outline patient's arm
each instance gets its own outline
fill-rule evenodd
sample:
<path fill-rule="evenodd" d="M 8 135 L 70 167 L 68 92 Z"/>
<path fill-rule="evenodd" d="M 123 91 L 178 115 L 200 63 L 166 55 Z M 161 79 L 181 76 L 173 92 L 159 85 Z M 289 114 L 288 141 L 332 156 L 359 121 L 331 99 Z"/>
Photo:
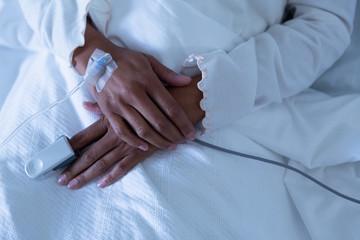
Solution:
<path fill-rule="evenodd" d="M 101 179 L 98 184 L 99 187 L 103 188 L 112 184 L 131 170 L 134 166 L 148 157 L 158 149 L 154 146 L 150 145 L 149 150 L 145 152 L 137 148 L 132 147 L 122 140 L 114 131 L 107 118 L 103 115 L 99 120 L 89 127 L 75 135 L 69 142 L 75 150 L 81 149 L 87 146 L 97 139 L 100 139 L 80 156 L 73 164 L 60 175 L 59 180 L 59 185 L 68 185 L 69 188 L 75 190 L 80 188 L 93 179 L 104 173 L 111 168 Z M 204 118 L 204 113 L 201 109 L 199 103 L 203 96 L 201 91 L 199 91 L 196 85 L 201 78 L 196 76 L 190 84 L 184 87 L 172 87 L 168 88 L 169 92 L 179 103 L 193 124 Z M 88 105 L 92 111 L 97 112 L 102 110 L 96 105 Z"/>
<path fill-rule="evenodd" d="M 179 105 L 163 86 L 162 81 L 174 86 L 184 86 L 190 82 L 190 78 L 179 75 L 164 66 L 160 63 L 152 56 L 117 46 L 112 43 L 98 32 L 88 23 L 85 34 L 85 46 L 77 48 L 74 53 L 73 64 L 80 74 L 85 74 L 87 64 L 91 55 L 96 48 L 104 51 L 110 53 L 117 64 L 118 68 L 113 74 L 100 93 L 96 91 L 94 86 L 90 85 L 91 90 L 101 109 L 113 128 L 117 136 L 132 146 L 146 151 L 149 143 L 163 149 L 171 149 L 186 138 L 191 139 L 195 138 L 195 130 L 184 112 Z"/>

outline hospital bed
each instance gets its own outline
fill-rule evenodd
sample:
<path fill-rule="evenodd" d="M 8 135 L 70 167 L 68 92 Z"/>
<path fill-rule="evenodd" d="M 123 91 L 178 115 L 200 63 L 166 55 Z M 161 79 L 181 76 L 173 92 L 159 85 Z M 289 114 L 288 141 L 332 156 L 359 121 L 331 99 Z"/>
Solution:
<path fill-rule="evenodd" d="M 96 120 L 98 116 L 85 112 L 80 103 L 85 100 L 92 100 L 91 94 L 84 87 L 68 101 L 32 122 L 14 138 L 0 154 L 0 239 L 359 239 L 360 206 L 339 198 L 299 175 L 277 167 L 220 152 L 193 142 L 180 146 L 176 152 L 158 152 L 139 165 L 124 178 L 105 190 L 97 189 L 95 180 L 83 189 L 75 192 L 56 185 L 56 174 L 42 181 L 31 180 L 25 174 L 23 168 L 25 161 L 62 135 L 72 136 Z M 233 125 L 216 132 L 200 137 L 203 141 L 231 149 L 268 158 L 301 169 L 332 187 L 359 199 L 360 179 L 360 151 L 358 146 L 360 142 L 360 127 L 354 126 L 356 122 L 360 125 L 360 102 L 360 35 L 358 14 L 352 44 L 342 58 L 314 84 L 313 89 L 256 113 Z M 0 142 L 30 115 L 68 92 L 80 79 L 62 60 L 43 52 L 31 52 L 10 46 L 0 47 L 0 127 Z M 307 145 L 295 136 L 298 125 L 291 121 L 290 114 L 298 114 L 307 127 L 304 131 L 318 131 Z M 309 119 L 305 117 L 315 113 L 321 116 L 322 112 L 332 114 L 327 118 Z M 258 119 L 272 119 L 266 131 L 263 127 L 264 121 Z M 280 119 L 287 119 L 289 131 L 283 131 L 284 122 Z M 340 131 L 330 131 L 328 126 L 333 126 Z M 346 136 L 341 133 L 351 126 Z M 273 137 L 280 132 L 284 133 L 282 137 Z M 322 131 L 330 134 L 330 136 L 321 135 Z M 51 76 L 55 81 L 46 81 Z M 312 144 L 319 147 L 312 150 Z"/>

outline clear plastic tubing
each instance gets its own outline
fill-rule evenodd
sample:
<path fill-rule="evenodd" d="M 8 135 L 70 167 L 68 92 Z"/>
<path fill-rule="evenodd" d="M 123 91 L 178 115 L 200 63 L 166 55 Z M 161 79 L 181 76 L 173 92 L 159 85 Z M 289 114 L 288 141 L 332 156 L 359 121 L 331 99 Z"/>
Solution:
<path fill-rule="evenodd" d="M 96 81 L 105 73 L 107 64 L 112 60 L 111 55 L 109 54 L 105 54 L 104 56 L 97 61 L 96 61 L 88 67 L 87 71 L 83 79 L 83 81 L 79 82 L 73 89 L 62 98 L 51 104 L 33 115 L 29 117 L 14 130 L 0 145 L 0 150 L 4 148 L 8 143 L 10 141 L 15 137 L 18 132 L 22 130 L 25 126 L 38 117 L 43 114 L 50 110 L 56 106 L 66 101 L 67 100 L 74 94 L 87 82 L 91 83 Z"/>

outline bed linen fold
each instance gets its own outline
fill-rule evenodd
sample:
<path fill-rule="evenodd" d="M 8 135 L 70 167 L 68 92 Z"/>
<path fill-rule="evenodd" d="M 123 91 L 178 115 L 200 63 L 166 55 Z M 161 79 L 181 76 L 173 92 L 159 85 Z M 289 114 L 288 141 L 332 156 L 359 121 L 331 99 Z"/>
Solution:
<path fill-rule="evenodd" d="M 84 111 L 82 101 L 94 101 L 87 88 L 83 88 L 68 101 L 32 122 L 11 141 L 0 153 L 0 227 L 0 239 L 209 239 L 335 239 L 358 239 L 359 207 L 332 195 L 305 179 L 283 169 L 228 155 L 209 149 L 192 142 L 179 146 L 175 152 L 160 151 L 139 165 L 121 180 L 105 190 L 98 190 L 95 180 L 80 191 L 71 191 L 56 185 L 56 174 L 41 182 L 28 179 L 23 169 L 25 161 L 62 135 L 71 136 L 97 120 L 98 116 Z M 274 103 L 220 128 L 200 137 L 204 141 L 227 148 L 280 161 L 301 168 L 328 184 L 354 197 L 359 198 L 359 152 L 357 147 L 359 140 L 359 116 L 360 98 L 358 94 L 350 94 L 337 97 L 315 90 L 307 90 L 296 96 L 286 99 L 281 103 Z M 18 76 L 9 76 L 17 80 L 0 112 L 1 141 L 27 117 L 65 94 L 80 81 L 79 77 L 68 65 L 68 61 L 45 52 L 31 53 L 22 64 Z M 182 51 L 182 55 L 178 56 L 173 68 L 180 70 L 187 53 Z M 148 52 L 156 52 L 156 47 L 147 46 Z M 159 54 L 159 58 L 166 61 L 165 55 Z M 243 39 L 237 38 L 232 44 Z"/>
<path fill-rule="evenodd" d="M 356 222 L 351 216 L 344 217 L 343 212 L 358 212 L 358 207 L 335 197 L 302 178 L 275 167 L 228 155 L 191 143 L 181 146 L 174 152 L 159 152 L 138 166 L 123 179 L 104 191 L 97 189 L 95 180 L 82 190 L 73 192 L 56 185 L 56 174 L 43 181 L 29 180 L 22 169 L 26 160 L 63 134 L 70 136 L 89 125 L 98 118 L 82 109 L 81 101 L 93 99 L 85 87 L 69 101 L 31 123 L 0 152 L 0 175 L 1 209 L 0 224 L 9 228 L 2 228 L 0 236 L 4 239 L 63 238 L 93 239 L 118 237 L 140 239 L 148 238 L 165 239 L 182 239 L 187 233 L 189 238 L 206 238 L 283 239 L 310 239 L 309 236 L 328 236 L 337 236 L 340 232 L 349 239 L 353 239 L 357 231 L 353 226 Z M 311 90 L 282 104 L 276 104 L 258 112 L 230 126 L 200 137 L 205 141 L 228 148 L 280 161 L 287 162 L 290 157 L 298 161 L 299 167 L 309 153 L 297 149 L 307 149 L 307 139 L 314 137 L 313 133 L 304 131 L 301 138 L 292 148 L 296 154 L 289 155 L 289 146 L 281 143 L 294 141 L 286 137 L 297 124 L 282 117 L 284 113 L 293 111 L 305 115 L 302 98 L 307 94 L 308 104 L 321 104 L 325 99 L 337 103 L 339 99 Z M 0 124 L 6 129 L 1 135 L 1 140 L 24 119 L 44 105 L 65 94 L 75 83 L 77 76 L 65 61 L 46 54 L 39 54 L 25 64 L 0 114 Z M 313 170 L 317 177 L 336 188 L 340 187 L 348 194 L 358 198 L 359 174 L 341 174 L 352 169 L 329 164 L 329 168 L 318 167 Z M 354 102 L 338 113 L 350 115 L 360 104 L 359 97 L 351 95 L 346 97 Z M 335 144 L 345 144 L 344 153 L 356 151 L 356 145 L 341 141 L 337 138 L 331 138 Z M 264 125 L 284 135 L 277 137 L 262 133 Z M 33 70 L 43 61 L 54 68 Z M 346 118 L 342 114 L 343 124 L 349 124 L 357 118 Z M 339 224 L 344 227 L 328 229 L 325 221 L 335 225 Z M 327 147 L 319 145 L 318 151 L 330 154 Z M 341 214 L 341 218 L 329 218 L 331 212 Z M 57 81 L 44 81 L 55 74 Z M 323 199 L 324 203 L 320 205 L 312 199 Z M 342 162 L 350 161 L 345 153 Z M 330 181 L 335 172 L 336 182 Z M 253 128 L 250 134 L 243 129 Z M 37 89 L 30 86 L 37 82 Z M 357 128 L 349 128 L 349 133 Z M 316 218 L 312 212 L 317 212 Z M 297 162 L 290 160 L 293 165 Z M 314 221 L 318 221 L 315 228 Z"/>

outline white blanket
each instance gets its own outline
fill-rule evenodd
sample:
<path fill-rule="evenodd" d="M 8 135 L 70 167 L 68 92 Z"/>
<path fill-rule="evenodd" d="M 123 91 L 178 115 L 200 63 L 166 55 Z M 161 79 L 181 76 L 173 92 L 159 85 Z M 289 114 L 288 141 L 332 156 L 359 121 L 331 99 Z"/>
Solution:
<path fill-rule="evenodd" d="M 82 89 L 71 100 L 33 122 L 0 152 L 0 177 L 0 211 L 1 239 L 209 239 L 309 239 L 309 235 L 316 239 L 338 239 L 338 235 L 350 239 L 357 239 L 360 208 L 356 205 L 336 197 L 303 178 L 279 168 L 232 156 L 191 143 L 181 146 L 174 152 L 159 152 L 138 166 L 119 182 L 105 190 L 98 190 L 95 180 L 81 191 L 72 192 L 56 185 L 56 175 L 44 181 L 29 180 L 22 167 L 27 159 L 63 134 L 71 136 L 91 123 L 97 117 L 82 110 L 81 101 L 91 98 L 87 89 Z M 281 104 L 273 105 L 246 118 L 234 125 L 205 136 L 203 140 L 225 147 L 281 161 L 285 159 L 274 152 L 304 163 L 323 159 L 326 166 L 357 160 L 360 155 L 357 144 L 360 134 L 358 124 L 360 117 L 356 111 L 360 106 L 360 98 L 355 95 L 332 98 L 314 91 L 308 91 Z M 32 54 L 22 66 L 20 74 L 0 114 L 0 123 L 2 127 L 1 140 L 29 115 L 61 96 L 72 87 L 77 76 L 63 61 L 46 54 Z M 351 163 L 327 168 L 317 168 L 310 172 L 332 186 L 354 197 L 360 198 L 357 190 L 360 186 L 360 167 Z M 322 138 L 316 136 L 313 131 L 321 132 Z M 38 68 L 46 63 L 47 68 Z M 57 81 L 46 81 L 54 77 Z M 297 116 L 298 122 L 290 116 Z M 308 142 L 301 139 L 315 139 Z M 323 132 L 329 133 L 327 138 Z"/>
<path fill-rule="evenodd" d="M 229 155 L 212 150 L 191 142 L 181 146 L 174 152 L 159 151 L 138 166 L 120 181 L 105 190 L 97 189 L 95 180 L 80 191 L 72 191 L 56 185 L 56 175 L 42 181 L 30 180 L 25 174 L 23 168 L 27 159 L 62 135 L 71 136 L 95 121 L 98 117 L 85 111 L 81 105 L 82 101 L 92 99 L 88 90 L 84 87 L 69 101 L 34 121 L 16 136 L 0 153 L 0 239 L 277 239 L 359 239 L 360 207 L 335 196 L 302 177 L 280 168 Z M 319 179 L 344 193 L 359 198 L 360 176 L 359 158 L 360 128 L 360 96 L 356 94 L 335 97 L 313 90 L 309 90 L 301 94 L 252 114 L 227 127 L 200 138 L 205 141 L 231 149 L 290 163 L 307 171 Z M 17 79 L 0 113 L 0 142 L 28 116 L 62 96 L 74 86 L 78 77 L 65 61 L 44 53 L 31 53 L 21 65 L 19 74 L 12 77 Z M 6 77 L 7 69 L 1 68 L 1 75 Z"/>
<path fill-rule="evenodd" d="M 97 118 L 82 109 L 81 102 L 90 98 L 87 89 L 82 89 L 68 102 L 36 120 L 23 131 L 0 152 L 0 188 L 1 194 L 0 205 L 3 213 L 0 217 L 1 232 L 0 236 L 4 239 L 132 239 L 218 239 L 223 237 L 227 238 L 262 239 L 272 233 L 276 239 L 289 239 L 295 234 L 299 236 L 308 236 L 283 183 L 284 170 L 241 159 L 208 149 L 193 143 L 182 146 L 175 152 L 165 152 L 159 151 L 110 188 L 103 190 L 97 189 L 95 180 L 82 190 L 74 192 L 56 185 L 56 175 L 44 181 L 30 180 L 25 174 L 23 168 L 25 162 L 28 158 L 63 134 L 71 136 L 91 123 Z M 77 76 L 63 61 L 46 54 L 37 54 L 28 58 L 0 114 L 7 117 L 0 120 L 4 130 L 1 135 L 1 140 L 11 132 L 24 118 L 65 93 L 72 87 Z M 281 160 L 282 158 L 229 128 L 216 134 L 207 136 L 205 140 L 217 144 Z M 45 81 L 51 77 L 55 77 L 57 81 Z M 234 143 L 227 142 L 235 136 Z M 45 69 L 36 66 L 48 65 Z"/>

